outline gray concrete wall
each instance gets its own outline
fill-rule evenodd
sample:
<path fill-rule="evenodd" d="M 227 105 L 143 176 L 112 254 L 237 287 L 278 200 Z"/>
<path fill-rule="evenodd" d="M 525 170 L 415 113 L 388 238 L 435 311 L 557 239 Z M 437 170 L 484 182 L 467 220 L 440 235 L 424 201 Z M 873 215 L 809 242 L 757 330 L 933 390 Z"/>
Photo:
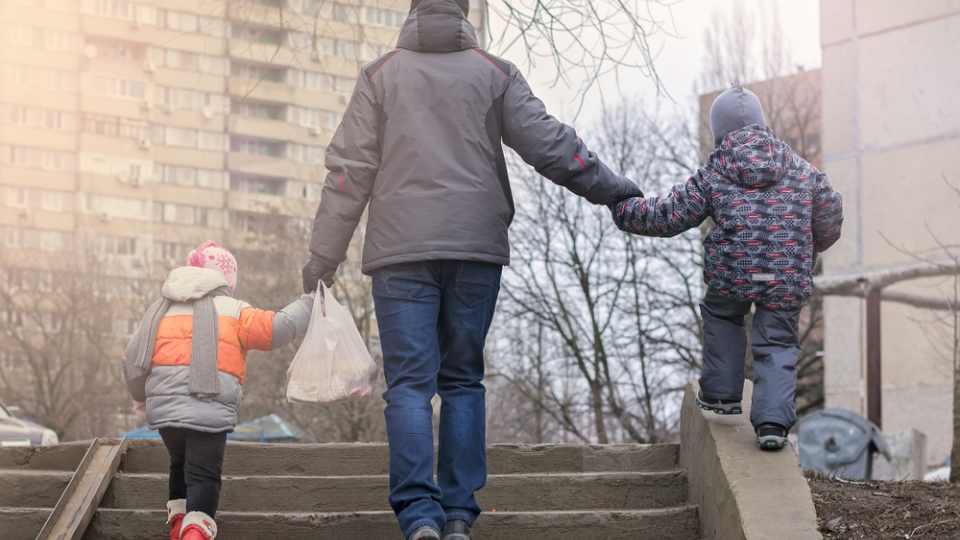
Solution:
<path fill-rule="evenodd" d="M 787 540 L 823 540 L 817 528 L 816 514 L 810 490 L 801 470 L 796 453 L 789 447 L 777 452 L 759 451 L 754 432 L 749 420 L 752 383 L 746 380 L 743 397 L 743 415 L 722 416 L 699 409 L 695 400 L 700 385 L 695 381 L 687 384 L 681 412 L 680 466 L 688 470 L 689 501 L 699 506 L 701 538 L 709 540 L 768 540 L 772 538 Z"/>
<path fill-rule="evenodd" d="M 945 180 L 960 188 L 960 68 L 960 0 L 925 0 L 919 3 L 890 0 L 821 0 L 823 169 L 836 189 L 844 195 L 844 238 L 823 257 L 826 272 L 868 270 L 911 261 L 911 254 L 926 255 L 939 251 L 937 240 L 955 246 L 960 228 L 960 202 Z M 913 428 L 927 435 L 927 461 L 942 461 L 949 453 L 951 441 L 952 384 L 951 329 L 926 310 L 884 301 L 882 308 L 882 426 L 885 434 Z M 825 304 L 825 390 L 827 407 L 841 407 L 865 416 L 865 307 L 862 299 L 828 298 Z M 920 280 L 895 286 L 896 291 L 940 298 L 953 287 L 943 280 Z"/>

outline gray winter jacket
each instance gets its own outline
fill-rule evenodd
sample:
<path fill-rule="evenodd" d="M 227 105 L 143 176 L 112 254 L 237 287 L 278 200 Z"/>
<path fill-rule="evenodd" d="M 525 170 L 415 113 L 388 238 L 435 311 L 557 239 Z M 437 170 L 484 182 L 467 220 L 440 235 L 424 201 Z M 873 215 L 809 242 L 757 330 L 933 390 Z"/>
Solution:
<path fill-rule="evenodd" d="M 366 273 L 390 264 L 420 260 L 457 259 L 509 264 L 508 228 L 514 216 L 514 205 L 502 147 L 505 143 L 544 176 L 595 204 L 608 205 L 641 193 L 634 183 L 611 172 L 576 134 L 575 130 L 550 116 L 514 65 L 480 50 L 475 33 L 457 0 L 423 0 L 415 3 L 399 35 L 398 48 L 363 68 L 343 120 L 326 151 L 326 165 L 329 170 L 314 225 L 310 248 L 313 257 L 333 269 L 344 260 L 348 244 L 369 201 L 370 209 L 364 247 L 362 271 Z"/>
<path fill-rule="evenodd" d="M 201 400 L 189 392 L 190 363 L 193 321 L 193 302 L 215 290 L 227 286 L 227 282 L 218 272 L 200 268 L 185 267 L 175 270 L 164 284 L 161 294 L 173 302 L 163 317 L 158 328 L 151 368 L 144 376 L 127 380 L 127 386 L 134 400 L 146 402 L 147 423 L 151 429 L 178 427 L 207 432 L 232 431 L 237 424 L 237 413 L 243 401 L 242 385 L 246 372 L 246 358 L 249 350 L 271 350 L 284 346 L 306 332 L 313 307 L 313 298 L 306 297 L 296 301 L 277 313 L 255 309 L 245 302 L 226 296 L 215 296 L 214 303 L 218 317 L 217 369 L 220 380 L 220 394 L 209 400 Z"/>

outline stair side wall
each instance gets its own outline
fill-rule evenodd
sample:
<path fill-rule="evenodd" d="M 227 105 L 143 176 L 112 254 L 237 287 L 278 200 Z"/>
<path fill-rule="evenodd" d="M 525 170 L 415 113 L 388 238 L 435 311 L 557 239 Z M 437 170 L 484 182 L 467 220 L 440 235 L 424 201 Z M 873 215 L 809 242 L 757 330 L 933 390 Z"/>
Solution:
<path fill-rule="evenodd" d="M 689 500 L 699 508 L 701 538 L 708 540 L 767 540 L 771 538 L 790 540 L 821 540 L 811 493 L 792 446 L 777 452 L 762 451 L 757 447 L 755 435 L 749 420 L 753 386 L 746 380 L 743 396 L 743 415 L 723 416 L 699 409 L 695 401 L 700 386 L 695 380 L 687 385 L 681 411 L 680 465 L 688 471 Z"/>

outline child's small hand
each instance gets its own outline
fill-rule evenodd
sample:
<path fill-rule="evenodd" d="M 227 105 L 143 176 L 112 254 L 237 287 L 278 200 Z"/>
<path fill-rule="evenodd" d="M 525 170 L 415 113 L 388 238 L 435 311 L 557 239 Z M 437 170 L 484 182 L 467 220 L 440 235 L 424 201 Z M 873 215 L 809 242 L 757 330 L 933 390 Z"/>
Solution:
<path fill-rule="evenodd" d="M 133 408 L 138 417 L 141 422 L 146 423 L 146 419 L 145 402 L 134 401 L 134 406 Z"/>

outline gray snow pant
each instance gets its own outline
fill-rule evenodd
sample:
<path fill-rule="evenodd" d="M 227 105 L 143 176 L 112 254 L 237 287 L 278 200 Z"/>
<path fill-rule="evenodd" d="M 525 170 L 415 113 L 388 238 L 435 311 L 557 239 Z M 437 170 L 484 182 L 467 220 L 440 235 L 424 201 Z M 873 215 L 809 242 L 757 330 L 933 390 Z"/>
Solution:
<path fill-rule="evenodd" d="M 758 302 L 753 323 L 752 338 L 754 386 L 750 420 L 755 428 L 763 423 L 776 423 L 789 430 L 797 421 L 794 401 L 797 378 L 796 368 L 801 352 L 798 328 L 800 309 L 771 309 Z M 703 361 L 700 385 L 703 398 L 738 401 L 742 399 L 747 341 L 745 317 L 750 311 L 753 302 L 728 300 L 709 289 L 700 305 L 704 331 Z"/>

